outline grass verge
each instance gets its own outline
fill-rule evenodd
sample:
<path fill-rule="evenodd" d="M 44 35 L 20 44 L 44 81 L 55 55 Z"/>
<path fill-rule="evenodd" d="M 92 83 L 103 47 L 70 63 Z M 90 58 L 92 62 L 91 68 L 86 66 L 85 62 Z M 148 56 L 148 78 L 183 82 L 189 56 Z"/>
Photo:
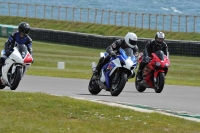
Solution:
<path fill-rule="evenodd" d="M 64 133 L 68 132 L 75 133 L 79 132 L 84 133 L 93 133 L 98 132 L 105 133 L 114 133 L 112 132 L 121 133 L 119 132 L 128 133 L 133 132 L 148 133 L 163 132 L 183 133 L 200 132 L 200 123 L 186 120 L 175 117 L 169 116 L 164 115 L 156 113 L 144 113 L 138 112 L 128 109 L 121 108 L 109 106 L 91 102 L 79 100 L 71 98 L 66 97 L 54 96 L 41 93 L 33 93 L 17 92 L 1 91 L 0 96 L 0 104 L 1 108 L 0 115 L 1 123 L 0 128 L 0 132 L 9 132 L 20 133 L 24 132 L 33 133 L 42 133 L 46 132 L 51 133 Z"/>

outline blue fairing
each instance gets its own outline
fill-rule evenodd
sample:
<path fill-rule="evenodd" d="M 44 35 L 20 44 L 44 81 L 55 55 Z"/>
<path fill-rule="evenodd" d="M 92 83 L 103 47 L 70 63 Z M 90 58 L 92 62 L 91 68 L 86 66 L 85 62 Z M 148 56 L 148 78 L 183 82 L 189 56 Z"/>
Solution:
<path fill-rule="evenodd" d="M 109 89 L 110 84 L 109 86 L 110 82 L 109 77 L 111 71 L 115 66 L 116 65 L 111 62 L 110 62 L 108 63 L 107 64 L 102 67 L 104 68 L 102 68 L 104 73 L 106 82 L 106 85 Z M 113 60 L 112 58 L 111 61 Z"/>
<path fill-rule="evenodd" d="M 109 62 L 110 63 L 108 63 L 102 67 L 102 69 L 104 73 L 106 82 L 105 82 L 107 87 L 110 88 L 110 83 L 109 76 L 111 71 L 115 66 L 115 64 L 111 62 L 111 61 L 116 59 L 117 57 L 121 62 L 125 63 L 124 60 L 126 60 L 131 57 L 131 61 L 132 60 L 134 64 L 133 66 L 136 66 L 137 64 L 137 60 L 135 56 L 134 57 L 132 49 L 129 48 L 123 49 L 120 48 L 119 50 L 119 54 L 118 54 L 116 58 L 114 58 L 116 57 L 112 57 Z M 105 56 L 109 55 L 107 54 L 109 53 L 104 53 Z"/>

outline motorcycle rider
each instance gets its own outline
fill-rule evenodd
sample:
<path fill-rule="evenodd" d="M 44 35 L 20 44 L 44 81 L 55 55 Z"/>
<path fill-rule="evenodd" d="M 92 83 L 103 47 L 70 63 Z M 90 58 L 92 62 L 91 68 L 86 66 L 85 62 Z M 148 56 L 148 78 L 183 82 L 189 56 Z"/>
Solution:
<path fill-rule="evenodd" d="M 155 40 L 152 40 L 147 43 L 143 52 L 142 61 L 139 66 L 139 68 L 137 74 L 138 80 L 142 80 L 142 72 L 146 64 L 148 64 L 148 63 L 150 60 L 151 53 L 153 53 L 157 51 L 158 50 L 162 50 L 167 57 L 169 56 L 168 48 L 167 43 L 164 42 L 165 36 L 166 35 L 162 32 L 157 32 L 155 36 Z"/>
<path fill-rule="evenodd" d="M 106 49 L 106 51 L 108 54 L 105 58 L 103 57 L 100 58 L 95 70 L 94 70 L 93 74 L 97 77 L 99 76 L 101 68 L 107 63 L 108 63 L 111 57 L 115 57 L 118 49 L 121 47 L 123 49 L 128 48 L 128 47 L 132 48 L 133 52 L 136 56 L 138 56 L 139 48 L 138 50 L 137 41 L 137 36 L 136 34 L 132 32 L 128 32 L 125 36 L 124 38 L 116 40 L 109 46 Z"/>
<path fill-rule="evenodd" d="M 18 31 L 17 31 L 13 33 L 9 36 L 7 41 L 6 41 L 4 45 L 5 53 L 5 57 L 2 57 L 1 60 L 1 64 L 4 64 L 6 58 L 10 55 L 13 50 L 15 42 L 17 42 L 20 46 L 20 44 L 24 44 L 26 45 L 28 50 L 31 55 L 32 55 L 32 40 L 28 34 L 29 34 L 30 30 L 30 25 L 26 22 L 21 22 L 18 26 Z"/>

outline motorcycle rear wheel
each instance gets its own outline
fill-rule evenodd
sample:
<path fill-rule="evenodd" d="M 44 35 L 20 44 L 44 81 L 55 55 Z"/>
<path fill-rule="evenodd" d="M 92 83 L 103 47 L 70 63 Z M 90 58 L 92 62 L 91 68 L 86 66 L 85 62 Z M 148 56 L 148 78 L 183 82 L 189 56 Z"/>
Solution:
<path fill-rule="evenodd" d="M 157 80 L 157 82 L 154 88 L 155 92 L 157 93 L 161 93 L 164 87 L 165 81 L 165 74 L 163 73 L 159 73 Z"/>
<path fill-rule="evenodd" d="M 96 82 L 94 78 L 93 80 L 93 76 L 92 76 L 89 83 L 88 88 L 89 92 L 94 95 L 97 95 L 101 90 L 99 86 Z"/>
<path fill-rule="evenodd" d="M 135 87 L 138 92 L 144 92 L 146 89 L 146 87 L 145 87 L 139 84 L 141 83 L 138 83 L 142 81 L 140 80 L 138 80 L 138 75 L 136 75 L 135 80 Z"/>

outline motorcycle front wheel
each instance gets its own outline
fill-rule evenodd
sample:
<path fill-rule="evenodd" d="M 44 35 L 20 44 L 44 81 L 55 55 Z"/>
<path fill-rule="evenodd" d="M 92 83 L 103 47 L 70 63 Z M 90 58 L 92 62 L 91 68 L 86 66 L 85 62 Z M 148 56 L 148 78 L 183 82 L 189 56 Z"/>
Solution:
<path fill-rule="evenodd" d="M 125 73 L 121 73 L 121 74 L 116 82 L 117 83 L 113 83 L 111 84 L 111 88 L 110 92 L 112 96 L 117 96 L 121 93 L 124 88 L 125 85 L 127 81 L 127 74 Z"/>
<path fill-rule="evenodd" d="M 161 93 L 164 87 L 165 81 L 165 74 L 163 73 L 159 73 L 157 80 L 157 83 L 156 81 L 154 89 L 156 93 Z"/>
<path fill-rule="evenodd" d="M 10 87 L 11 90 L 15 90 L 18 86 L 20 82 L 22 75 L 22 68 L 20 67 L 16 67 L 16 69 L 14 73 L 12 74 L 11 72 L 9 76 L 8 74 L 8 80 L 11 86 Z"/>

